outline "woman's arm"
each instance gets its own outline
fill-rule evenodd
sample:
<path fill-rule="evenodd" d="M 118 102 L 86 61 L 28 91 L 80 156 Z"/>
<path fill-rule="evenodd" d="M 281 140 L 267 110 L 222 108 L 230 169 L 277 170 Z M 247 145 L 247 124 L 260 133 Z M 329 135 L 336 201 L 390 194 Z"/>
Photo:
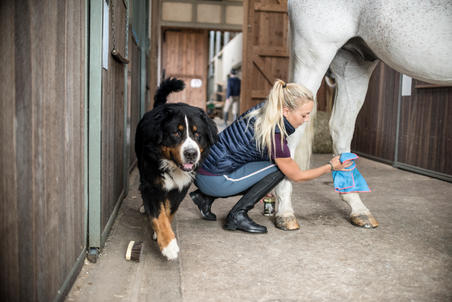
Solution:
<path fill-rule="evenodd" d="M 334 167 L 334 170 L 341 170 L 351 165 L 353 163 L 349 162 L 342 164 L 339 160 L 339 156 L 336 156 L 330 161 L 332 165 L 326 164 L 316 168 L 303 171 L 298 166 L 296 162 L 291 158 L 275 158 L 275 162 L 278 167 L 283 173 L 288 178 L 292 181 L 299 182 L 314 179 L 320 176 L 332 171 L 332 166 Z"/>

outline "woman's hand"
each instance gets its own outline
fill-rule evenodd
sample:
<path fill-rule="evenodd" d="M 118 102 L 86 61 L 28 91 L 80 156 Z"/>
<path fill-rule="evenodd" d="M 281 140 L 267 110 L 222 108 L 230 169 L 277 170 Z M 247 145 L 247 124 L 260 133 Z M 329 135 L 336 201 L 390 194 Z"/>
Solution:
<path fill-rule="evenodd" d="M 334 156 L 330 161 L 330 162 L 332 165 L 334 170 L 339 171 L 347 171 L 346 167 L 347 168 L 353 164 L 353 162 L 351 161 L 347 161 L 343 163 L 340 162 L 340 156 Z"/>

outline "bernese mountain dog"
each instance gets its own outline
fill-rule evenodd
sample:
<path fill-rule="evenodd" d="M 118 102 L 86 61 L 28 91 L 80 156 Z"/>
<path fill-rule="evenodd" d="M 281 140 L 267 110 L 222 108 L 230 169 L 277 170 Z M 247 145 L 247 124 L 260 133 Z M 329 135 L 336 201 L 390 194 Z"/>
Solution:
<path fill-rule="evenodd" d="M 145 212 L 148 216 L 154 232 L 153 236 L 157 241 L 162 254 L 169 260 L 176 259 L 178 255 L 179 249 L 171 224 L 175 213 L 193 181 L 197 170 L 208 153 L 210 148 L 217 140 L 217 126 L 202 109 L 183 103 L 166 103 L 167 97 L 170 93 L 183 90 L 185 86 L 183 81 L 173 78 L 168 78 L 162 82 L 154 97 L 154 108 L 145 114 L 138 124 L 136 132 L 135 149 L 140 177 L 140 191 L 142 196 Z"/>

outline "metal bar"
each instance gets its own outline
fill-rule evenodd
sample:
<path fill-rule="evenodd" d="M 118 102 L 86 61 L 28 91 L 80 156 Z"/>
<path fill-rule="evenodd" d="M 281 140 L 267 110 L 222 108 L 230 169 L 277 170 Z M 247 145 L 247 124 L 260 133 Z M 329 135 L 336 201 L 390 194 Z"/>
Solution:
<path fill-rule="evenodd" d="M 116 218 L 123 201 L 127 194 L 126 194 L 125 190 L 123 190 L 115 204 L 114 208 L 102 232 L 101 237 L 101 241 L 102 245 L 100 246 L 103 246 L 110 232 L 112 226 L 115 221 Z M 125 174 L 127 174 L 127 170 L 125 170 Z"/>
<path fill-rule="evenodd" d="M 140 52 L 140 95 L 141 111 L 140 115 L 142 116 L 146 113 L 148 104 L 146 104 L 146 54 L 145 50 L 142 46 L 139 50 Z"/>
<path fill-rule="evenodd" d="M 215 30 L 226 30 L 234 32 L 238 32 L 242 31 L 242 25 L 225 24 L 217 23 L 219 24 L 207 23 L 186 22 L 168 21 L 161 21 L 160 23 L 161 27 L 171 27 L 184 28 L 188 28 Z"/>
<path fill-rule="evenodd" d="M 89 103 L 88 91 L 89 87 L 89 46 L 89 4 L 88 0 L 85 0 L 85 26 L 84 30 L 85 34 L 85 64 L 84 77 L 85 81 L 84 106 L 84 203 L 85 207 L 84 220 L 84 236 L 85 248 L 88 247 L 88 216 L 89 202 L 88 204 L 89 196 L 89 183 L 88 174 L 89 148 L 88 150 L 89 143 L 88 139 L 89 135 L 88 121 L 89 113 L 88 109 Z"/>
<path fill-rule="evenodd" d="M 102 30 L 103 8 L 103 1 L 90 1 L 89 20 L 90 20 L 89 37 L 89 88 L 88 110 L 89 114 L 88 118 L 89 122 L 88 139 L 88 230 L 88 247 L 100 247 L 101 243 L 101 142 L 102 110 L 101 106 L 102 102 Z"/>
<path fill-rule="evenodd" d="M 66 277 L 62 285 L 58 291 L 57 294 L 54 299 L 55 302 L 64 301 L 72 286 L 81 270 L 83 266 L 86 253 L 86 249 L 84 249 L 78 257 L 70 271 Z"/>
<path fill-rule="evenodd" d="M 209 76 L 213 76 L 213 63 L 211 63 L 212 60 L 214 56 L 214 48 L 215 32 L 213 31 L 209 31 L 209 40 L 210 38 L 209 45 L 209 69 L 208 74 Z"/>
<path fill-rule="evenodd" d="M 129 187 L 129 179 L 128 166 L 130 154 L 129 155 L 130 137 L 131 133 L 130 124 L 129 114 L 128 110 L 129 106 L 129 102 L 128 95 L 128 65 L 125 65 L 124 68 L 124 122 L 124 137 L 123 152 L 124 156 L 123 169 L 124 173 L 123 178 L 124 185 L 125 195 L 127 195 Z M 129 36 L 129 5 L 128 0 L 123 0 L 126 8 L 126 21 L 125 28 L 127 29 L 125 32 L 125 53 L 126 57 L 129 57 L 129 48 L 128 50 L 129 42 L 128 44 Z"/>
<path fill-rule="evenodd" d="M 399 89 L 397 103 L 397 110 L 396 129 L 395 141 L 394 160 L 393 165 L 395 166 L 398 161 L 399 142 L 400 126 L 401 107 L 402 97 L 402 79 L 403 75 L 399 72 Z"/>
<path fill-rule="evenodd" d="M 381 158 L 376 156 L 361 152 L 353 150 L 351 151 L 354 153 L 355 153 L 361 157 L 363 157 L 376 161 L 380 162 L 390 165 L 394 164 L 393 163 L 393 161 L 386 159 Z"/>
<path fill-rule="evenodd" d="M 449 182 L 452 182 L 452 175 L 450 175 L 443 173 L 418 167 L 398 162 L 394 163 L 394 167 L 398 168 L 412 172 L 418 173 L 424 175 L 442 180 Z"/>

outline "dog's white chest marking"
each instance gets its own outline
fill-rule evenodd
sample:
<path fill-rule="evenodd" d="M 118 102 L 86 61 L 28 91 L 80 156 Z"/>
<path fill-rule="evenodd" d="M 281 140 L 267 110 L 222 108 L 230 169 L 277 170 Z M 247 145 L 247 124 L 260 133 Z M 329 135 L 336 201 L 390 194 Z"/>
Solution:
<path fill-rule="evenodd" d="M 190 185 L 193 180 L 194 176 L 194 172 L 188 172 L 184 171 L 179 168 L 171 161 L 165 159 L 161 161 L 160 167 L 162 170 L 166 170 L 169 172 L 163 173 L 163 179 L 162 183 L 163 187 L 166 191 L 170 191 L 177 188 L 180 191 L 182 191 L 184 187 Z"/>

